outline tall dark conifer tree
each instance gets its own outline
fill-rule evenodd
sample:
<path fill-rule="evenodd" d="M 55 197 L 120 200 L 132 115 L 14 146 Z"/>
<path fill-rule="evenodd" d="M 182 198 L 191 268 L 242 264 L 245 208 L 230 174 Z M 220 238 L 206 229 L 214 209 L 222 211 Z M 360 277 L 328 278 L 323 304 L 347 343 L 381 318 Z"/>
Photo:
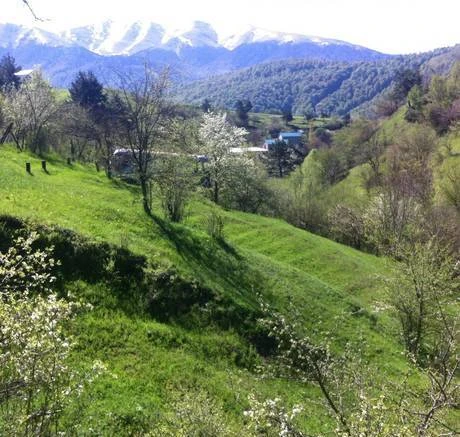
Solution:
<path fill-rule="evenodd" d="M 14 74 L 21 70 L 20 66 L 16 65 L 14 58 L 8 54 L 3 56 L 0 62 L 0 89 L 13 85 L 17 89 L 20 83 L 20 78 Z"/>

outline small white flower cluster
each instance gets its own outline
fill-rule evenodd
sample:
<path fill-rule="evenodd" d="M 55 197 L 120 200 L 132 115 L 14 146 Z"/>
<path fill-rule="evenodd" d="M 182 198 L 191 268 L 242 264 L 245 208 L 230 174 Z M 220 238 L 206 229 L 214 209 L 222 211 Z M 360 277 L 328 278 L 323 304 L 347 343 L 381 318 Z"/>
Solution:
<path fill-rule="evenodd" d="M 358 437 L 376 436 L 389 437 L 405 437 L 414 435 L 413 428 L 407 423 L 400 423 L 396 424 L 392 421 L 388 420 L 390 415 L 397 413 L 394 411 L 390 411 L 389 401 L 383 393 L 377 398 L 373 398 L 361 392 L 359 397 L 360 403 L 355 412 L 351 413 L 348 419 L 348 425 L 349 429 L 346 432 L 340 427 L 336 429 L 336 435 L 343 437 L 349 437 L 350 435 Z"/>
<path fill-rule="evenodd" d="M 16 239 L 13 246 L 4 254 L 0 252 L 0 290 L 6 294 L 19 291 L 23 294 L 31 293 L 35 291 L 42 292 L 50 292 L 50 288 L 55 280 L 51 273 L 54 266 L 60 264 L 51 257 L 52 248 L 48 248 L 44 250 L 33 249 L 33 245 L 38 239 L 38 234 L 33 232 L 26 238 L 21 236 Z"/>
<path fill-rule="evenodd" d="M 282 437 L 294 436 L 299 437 L 303 435 L 300 431 L 296 429 L 294 422 L 295 417 L 303 411 L 303 406 L 296 405 L 289 411 L 285 409 L 280 398 L 268 399 L 262 402 L 258 401 L 251 393 L 248 397 L 251 409 L 244 412 L 245 417 L 249 420 L 247 427 L 248 429 L 258 435 L 275 435 Z"/>

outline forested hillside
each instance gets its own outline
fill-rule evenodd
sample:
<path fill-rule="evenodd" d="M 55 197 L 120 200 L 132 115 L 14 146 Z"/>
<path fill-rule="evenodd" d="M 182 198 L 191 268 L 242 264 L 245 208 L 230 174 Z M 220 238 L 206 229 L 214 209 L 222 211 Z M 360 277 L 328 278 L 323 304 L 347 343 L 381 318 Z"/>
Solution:
<path fill-rule="evenodd" d="M 253 111 L 279 113 L 288 108 L 299 114 L 310 111 L 329 114 L 344 115 L 366 102 L 371 100 L 391 85 L 398 72 L 409 69 L 416 70 L 435 54 L 428 53 L 419 55 L 395 57 L 390 59 L 372 62 L 336 62 L 303 60 L 299 61 L 288 61 L 268 63 L 233 73 L 176 87 L 174 93 L 177 99 L 188 103 L 200 104 L 206 97 L 215 108 L 232 108 L 238 99 L 249 99 L 253 105 Z"/>

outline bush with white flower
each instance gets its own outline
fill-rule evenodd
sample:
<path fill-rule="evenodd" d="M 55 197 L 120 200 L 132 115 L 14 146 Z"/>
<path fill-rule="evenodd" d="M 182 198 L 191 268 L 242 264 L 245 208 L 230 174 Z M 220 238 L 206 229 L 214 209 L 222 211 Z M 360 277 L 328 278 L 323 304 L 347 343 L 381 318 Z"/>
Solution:
<path fill-rule="evenodd" d="M 289 411 L 284 407 L 280 398 L 270 399 L 260 402 L 254 395 L 250 394 L 248 398 L 251 408 L 243 413 L 248 420 L 247 430 L 255 435 L 259 435 L 285 437 L 289 436 L 296 437 L 301 437 L 305 435 L 297 429 L 294 421 L 297 415 L 302 412 L 303 407 L 297 404 Z"/>
<path fill-rule="evenodd" d="M 56 263 L 51 257 L 51 248 L 43 251 L 32 248 L 38 236 L 35 232 L 26 238 L 20 237 L 15 240 L 13 246 L 5 253 L 0 253 L 0 427 L 2 435 L 47 435 L 58 432 L 59 420 L 69 402 L 81 393 L 85 384 L 89 382 L 103 370 L 103 363 L 96 363 L 90 374 L 84 377 L 68 365 L 68 360 L 74 341 L 67 331 L 79 305 L 59 298 L 50 290 L 55 279 L 50 272 Z"/>

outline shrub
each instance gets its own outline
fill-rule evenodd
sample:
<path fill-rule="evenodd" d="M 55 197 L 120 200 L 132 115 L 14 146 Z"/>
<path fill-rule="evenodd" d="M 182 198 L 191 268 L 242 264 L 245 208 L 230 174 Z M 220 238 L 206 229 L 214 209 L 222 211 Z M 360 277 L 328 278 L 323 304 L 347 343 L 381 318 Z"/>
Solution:
<path fill-rule="evenodd" d="M 153 274 L 149 279 L 152 289 L 147 298 L 147 310 L 149 314 L 161 321 L 167 321 L 173 319 L 178 319 L 190 313 L 193 309 L 198 307 L 202 308 L 215 297 L 215 293 L 211 290 L 201 286 L 197 281 L 188 281 L 183 278 L 175 271 L 171 269 Z"/>
<path fill-rule="evenodd" d="M 330 226 L 330 233 L 336 241 L 346 244 L 359 249 L 363 247 L 366 241 L 365 228 L 362 216 L 362 212 L 342 204 L 338 204 L 329 212 L 328 219 Z"/>
<path fill-rule="evenodd" d="M 208 394 L 200 391 L 182 393 L 173 400 L 172 409 L 173 413 L 165 416 L 163 423 L 158 429 L 158 434 L 167 437 L 179 436 L 202 437 L 229 436 L 237 436 L 230 428 L 225 418 L 225 412 L 223 406 L 210 397 Z"/>
<path fill-rule="evenodd" d="M 207 215 L 205 225 L 206 223 L 206 231 L 210 237 L 216 240 L 224 240 L 224 221 L 223 217 L 219 213 L 213 210 Z"/>
<path fill-rule="evenodd" d="M 115 274 L 118 280 L 141 283 L 144 278 L 144 270 L 148 264 L 145 257 L 134 254 L 125 248 L 111 246 L 106 243 L 94 242 L 70 230 L 57 227 L 39 226 L 30 224 L 10 216 L 0 216 L 0 250 L 5 250 L 9 248 L 18 232 L 26 232 L 32 230 L 37 233 L 37 237 L 33 244 L 36 249 L 52 248 L 53 258 L 59 261 L 59 266 L 53 266 L 52 273 L 57 277 L 59 286 L 63 286 L 65 281 L 81 279 L 92 283 L 104 280 L 111 274 Z"/>
<path fill-rule="evenodd" d="M 154 178 L 159 190 L 160 196 L 165 217 L 174 222 L 180 222 L 184 217 L 187 204 L 189 202 L 192 190 L 197 186 L 197 176 L 193 173 L 190 159 L 186 159 L 176 156 L 171 156 L 160 160 L 157 164 L 156 173 Z"/>
<path fill-rule="evenodd" d="M 51 270 L 55 264 L 50 249 L 34 250 L 32 246 L 38 237 L 35 232 L 26 238 L 18 237 L 6 253 L 0 253 L 0 427 L 3 435 L 48 435 L 60 433 L 60 418 L 71 400 L 80 395 L 85 384 L 91 381 L 102 367 L 97 363 L 89 375 L 78 374 L 67 363 L 73 344 L 73 339 L 68 335 L 67 328 L 73 319 L 77 305 L 58 298 L 50 289 L 54 281 Z"/>

